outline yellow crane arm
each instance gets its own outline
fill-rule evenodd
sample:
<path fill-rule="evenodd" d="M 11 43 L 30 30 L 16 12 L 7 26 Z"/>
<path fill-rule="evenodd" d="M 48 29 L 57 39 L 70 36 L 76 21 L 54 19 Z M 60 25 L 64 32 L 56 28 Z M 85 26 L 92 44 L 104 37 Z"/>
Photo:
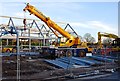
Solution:
<path fill-rule="evenodd" d="M 29 13 L 34 15 L 43 21 L 47 26 L 51 28 L 51 27 L 55 30 L 57 31 L 62 35 L 67 38 L 68 38 L 68 39 L 65 45 L 67 46 L 71 46 L 75 44 L 80 44 L 80 39 L 79 38 L 75 38 L 75 37 L 71 35 L 59 26 L 48 17 L 46 17 L 46 16 L 42 14 L 43 13 L 38 10 L 33 6 L 28 3 L 26 7 L 25 6 L 24 11 L 29 10 L 27 11 L 31 12 Z"/>
<path fill-rule="evenodd" d="M 102 46 L 101 37 L 105 37 L 114 38 L 114 39 L 119 38 L 117 35 L 109 33 L 104 33 L 98 32 L 98 43 L 100 48 L 102 48 Z"/>

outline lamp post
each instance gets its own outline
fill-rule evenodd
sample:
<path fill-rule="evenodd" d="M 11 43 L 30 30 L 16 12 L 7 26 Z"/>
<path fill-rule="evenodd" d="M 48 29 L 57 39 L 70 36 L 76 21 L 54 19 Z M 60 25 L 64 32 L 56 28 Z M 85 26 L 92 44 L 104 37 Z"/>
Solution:
<path fill-rule="evenodd" d="M 18 30 L 16 34 L 17 46 L 17 80 L 20 81 L 20 60 L 19 47 L 19 35 Z"/>

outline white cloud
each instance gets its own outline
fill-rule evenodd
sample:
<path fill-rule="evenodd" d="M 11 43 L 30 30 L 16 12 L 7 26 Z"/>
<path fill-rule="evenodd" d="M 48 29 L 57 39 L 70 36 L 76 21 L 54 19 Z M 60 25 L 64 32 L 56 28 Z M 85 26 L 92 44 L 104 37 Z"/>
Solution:
<path fill-rule="evenodd" d="M 18 12 L 14 13 L 15 18 L 16 17 L 19 17 L 24 18 L 24 17 L 32 19 L 38 19 L 33 15 L 31 15 L 27 12 Z"/>
<path fill-rule="evenodd" d="M 89 21 L 85 22 L 81 22 L 83 23 L 77 22 L 69 22 L 72 27 L 75 28 L 79 28 L 77 27 L 89 29 L 102 32 L 106 32 L 110 33 L 108 32 L 112 33 L 117 34 L 117 30 L 118 32 L 117 27 L 113 27 L 108 24 L 98 21 Z M 84 29 L 84 31 L 85 31 L 85 30 Z M 86 31 L 86 33 L 87 33 L 87 32 Z"/>
<path fill-rule="evenodd" d="M 98 21 L 90 21 L 87 23 L 91 26 L 89 27 L 93 27 L 95 29 L 102 31 L 115 33 L 117 32 L 117 27 L 113 27 L 108 24 Z"/>
<path fill-rule="evenodd" d="M 23 18 L 24 17 L 24 13 L 22 12 L 18 12 L 14 14 L 16 15 L 14 16 L 21 17 Z"/>
<path fill-rule="evenodd" d="M 74 22 L 70 22 L 70 25 L 76 27 L 80 27 L 89 28 L 89 25 L 84 23 Z"/>

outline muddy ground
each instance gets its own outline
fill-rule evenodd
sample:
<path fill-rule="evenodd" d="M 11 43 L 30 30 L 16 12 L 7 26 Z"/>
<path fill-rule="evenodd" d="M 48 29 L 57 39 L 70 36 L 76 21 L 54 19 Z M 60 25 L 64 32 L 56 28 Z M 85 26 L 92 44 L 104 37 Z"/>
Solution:
<path fill-rule="evenodd" d="M 54 81 L 58 80 L 56 81 L 62 81 L 60 80 L 65 81 L 69 79 L 64 77 L 67 76 L 71 74 L 72 73 L 76 74 L 74 75 L 80 75 L 78 74 L 83 73 L 99 69 L 104 68 L 104 66 L 96 66 L 88 68 L 84 68 L 70 69 L 62 69 L 53 65 L 49 64 L 44 61 L 45 60 L 44 58 L 40 58 L 35 56 L 29 57 L 31 56 L 21 56 L 20 59 L 20 76 L 21 80 L 19 81 Z M 16 56 L 12 56 L 10 57 L 3 57 L 2 60 L 2 72 L 3 80 L 1 81 L 17 81 L 17 58 Z M 113 69 L 113 66 L 110 66 L 110 64 L 108 65 L 110 69 L 112 67 Z"/>

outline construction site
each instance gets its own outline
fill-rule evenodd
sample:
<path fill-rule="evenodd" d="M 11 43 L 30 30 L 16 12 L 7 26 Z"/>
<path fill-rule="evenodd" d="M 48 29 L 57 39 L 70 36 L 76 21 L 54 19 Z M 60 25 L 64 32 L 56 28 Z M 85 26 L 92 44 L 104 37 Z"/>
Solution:
<path fill-rule="evenodd" d="M 100 32 L 96 33 L 98 37 L 98 39 L 97 37 L 98 42 L 92 43 L 86 42 L 82 40 L 81 39 L 78 34 L 70 24 L 71 23 L 57 23 L 53 21 L 51 17 L 48 17 L 42 12 L 34 5 L 27 3 L 23 9 L 23 13 L 28 13 L 36 17 L 36 19 L 24 18 L 8 16 L 0 16 L 4 22 L 4 20 L 8 21 L 9 22 L 0 23 L 0 61 L 1 67 L 0 72 L 0 77 L 1 81 L 85 81 L 83 80 L 88 81 L 88 80 L 95 81 L 103 81 L 107 80 L 114 81 L 120 81 L 120 38 L 118 35 L 110 33 L 104 32 Z M 102 42 L 102 38 L 104 37 L 113 39 L 111 43 L 106 45 L 105 46 Z M 15 25 L 18 20 L 21 25 Z M 58 24 L 64 24 L 64 27 L 62 27 Z M 70 33 L 67 29 L 71 30 Z M 44 23 L 39 23 L 39 22 L 43 22 Z"/>

